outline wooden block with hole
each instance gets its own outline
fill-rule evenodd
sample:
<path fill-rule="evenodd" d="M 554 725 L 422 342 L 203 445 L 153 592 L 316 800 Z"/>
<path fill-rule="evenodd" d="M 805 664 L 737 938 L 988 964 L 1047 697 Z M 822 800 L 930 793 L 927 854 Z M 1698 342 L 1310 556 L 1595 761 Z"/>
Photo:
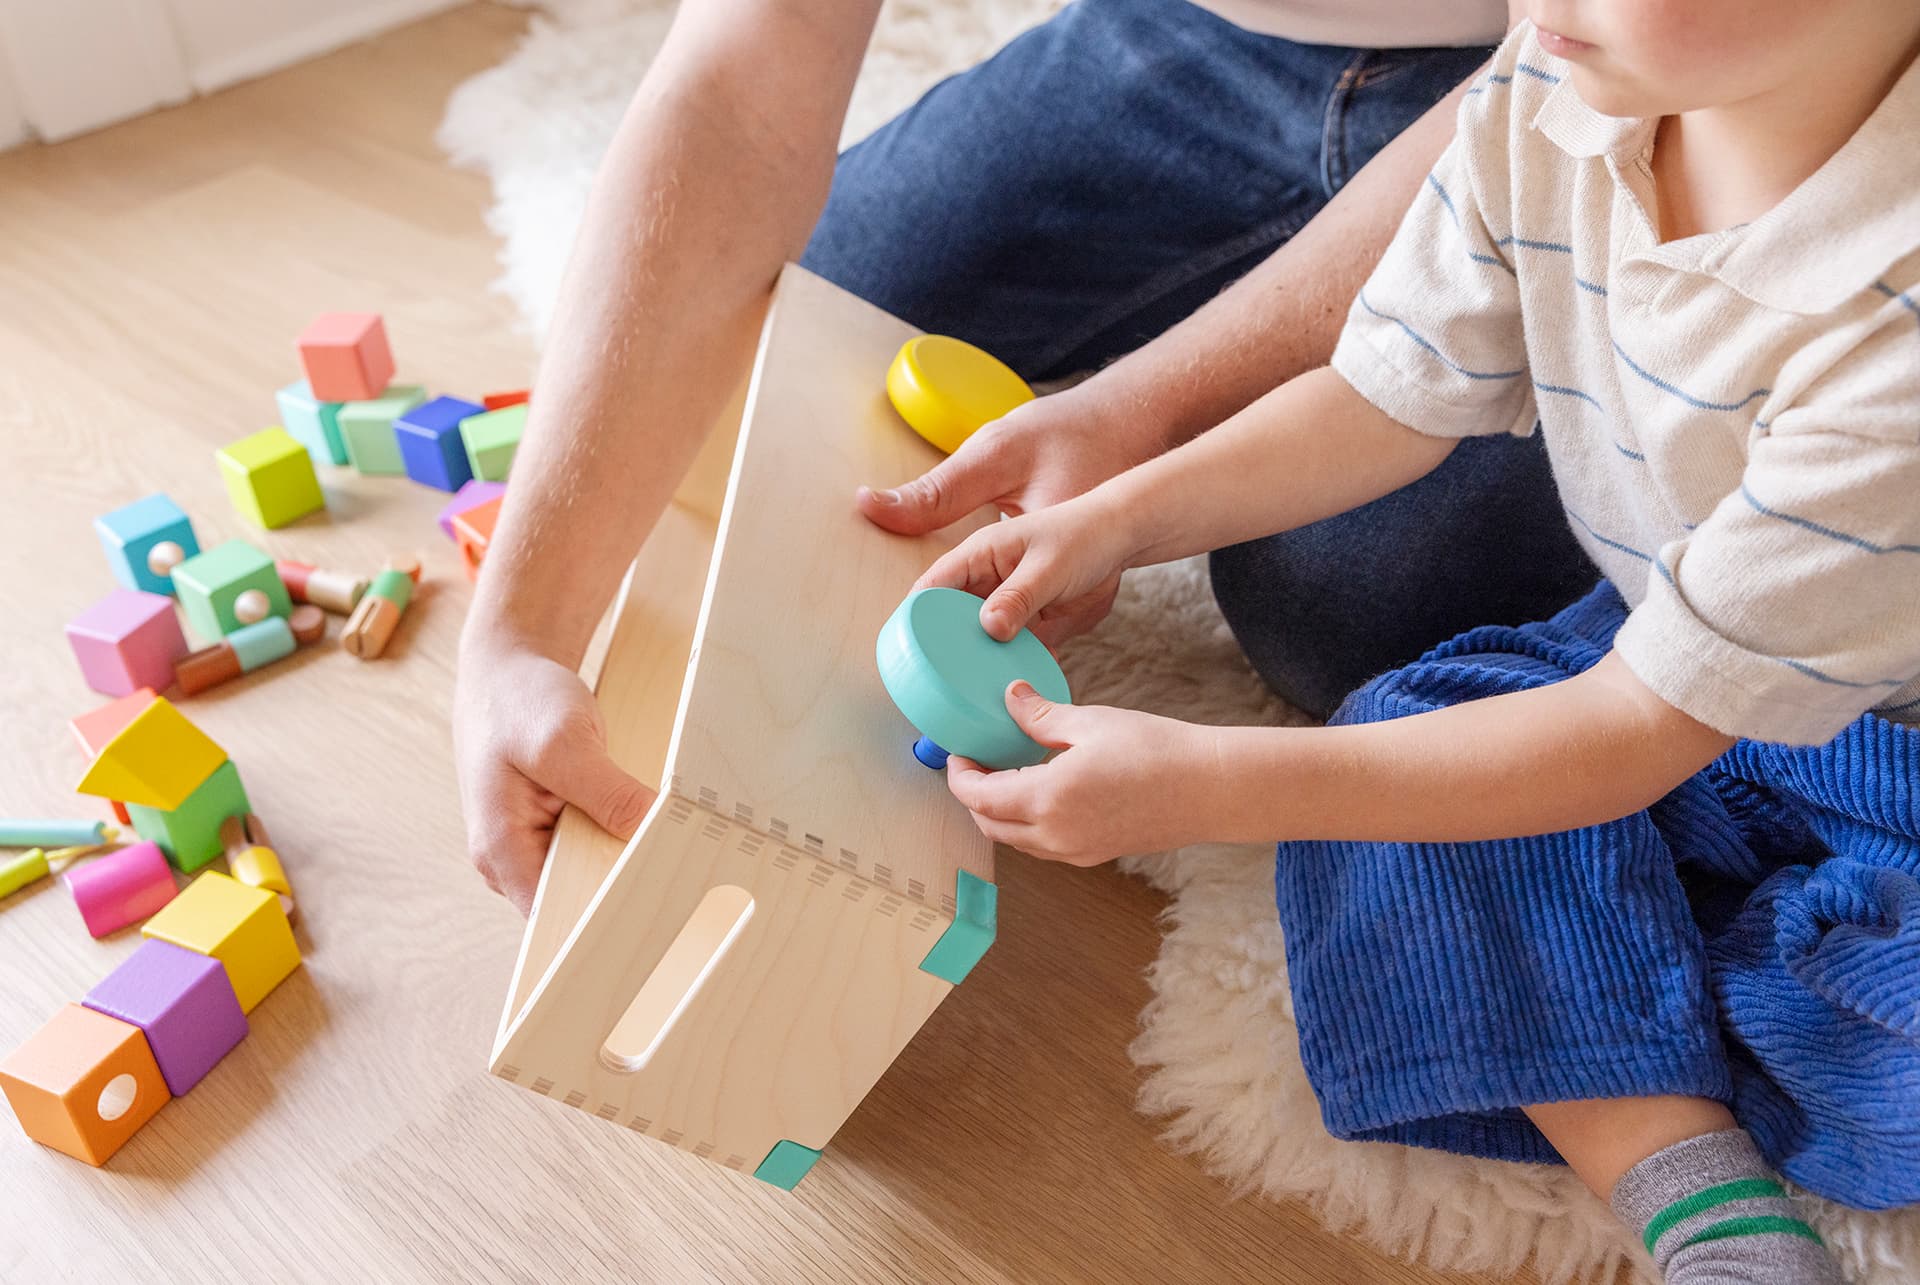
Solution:
<path fill-rule="evenodd" d="M 910 753 L 915 734 L 894 709 L 875 671 L 874 642 L 882 625 L 928 562 L 990 517 L 986 512 L 934 536 L 907 540 L 867 524 L 852 505 L 858 484 L 898 485 L 937 463 L 940 453 L 902 425 L 885 400 L 884 373 L 913 328 L 791 265 L 776 288 L 741 414 L 725 418 L 681 493 L 644 545 L 619 598 L 596 685 L 615 759 L 662 792 L 625 848 L 570 809 L 559 820 L 490 1063 L 495 1074 L 607 1121 L 790 1188 L 992 938 L 992 850 L 946 787 Z M 718 523 L 697 488 L 736 423 L 739 435 Z"/>
<path fill-rule="evenodd" d="M 137 1026 L 77 1004 L 69 1004 L 0 1064 L 0 1086 L 25 1132 L 36 1141 L 96 1166 L 102 1165 L 170 1099 L 170 1093 L 144 1032 Z"/>

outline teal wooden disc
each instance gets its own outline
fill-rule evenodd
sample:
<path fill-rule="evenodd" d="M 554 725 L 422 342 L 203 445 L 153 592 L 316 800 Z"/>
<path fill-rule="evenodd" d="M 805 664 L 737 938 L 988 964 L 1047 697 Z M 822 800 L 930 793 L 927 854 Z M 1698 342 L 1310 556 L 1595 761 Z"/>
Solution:
<path fill-rule="evenodd" d="M 1021 730 L 1005 709 L 1005 689 L 1015 679 L 1025 679 L 1045 698 L 1062 703 L 1072 700 L 1066 678 L 1045 645 L 1025 628 L 1006 644 L 993 639 L 978 623 L 983 599 L 951 588 L 928 588 L 909 594 L 883 626 L 876 643 L 876 661 L 884 687 L 909 722 L 942 748 L 996 770 L 1040 763 L 1049 752 Z"/>

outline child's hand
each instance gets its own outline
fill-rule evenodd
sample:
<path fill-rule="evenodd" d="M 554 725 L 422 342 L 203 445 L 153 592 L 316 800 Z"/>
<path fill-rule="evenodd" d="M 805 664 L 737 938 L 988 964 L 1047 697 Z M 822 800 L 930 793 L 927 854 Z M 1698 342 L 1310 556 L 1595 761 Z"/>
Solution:
<path fill-rule="evenodd" d="M 1125 527 L 1083 497 L 985 526 L 936 560 L 916 582 L 913 589 L 941 586 L 964 590 L 986 599 L 980 614 L 981 626 L 995 639 L 1006 642 L 1031 621 L 1042 642 L 1054 642 L 1049 625 L 1056 619 L 1085 617 L 1091 597 L 1104 596 L 1106 601 L 1093 618 L 1105 615 L 1132 550 Z"/>
<path fill-rule="evenodd" d="M 948 786 L 986 836 L 1044 859 L 1085 867 L 1130 854 L 1163 850 L 1204 839 L 1213 810 L 1208 787 L 1219 778 L 1216 743 L 1207 727 L 1111 707 L 1059 704 L 1046 700 L 1024 681 L 1009 685 L 1006 705 L 1017 723 L 1037 742 L 1063 751 L 1044 764 L 990 773 L 970 760 L 954 755 L 948 765 Z"/>

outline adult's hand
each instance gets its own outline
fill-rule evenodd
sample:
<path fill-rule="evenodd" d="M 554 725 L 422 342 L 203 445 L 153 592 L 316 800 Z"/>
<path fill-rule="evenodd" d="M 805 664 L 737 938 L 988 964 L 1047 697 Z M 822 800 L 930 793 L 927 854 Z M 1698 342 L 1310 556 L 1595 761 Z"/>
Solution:
<path fill-rule="evenodd" d="M 571 801 L 604 829 L 623 839 L 633 834 L 654 799 L 654 791 L 620 769 L 607 754 L 605 723 L 591 693 L 575 672 L 531 649 L 509 644 L 464 647 L 456 693 L 454 725 L 456 756 L 470 860 L 492 889 L 506 896 L 524 914 L 530 910 L 554 827 L 563 807 Z"/>
<path fill-rule="evenodd" d="M 863 515 L 886 530 L 917 536 L 941 528 L 991 503 L 1007 514 L 1029 513 L 1075 497 L 1157 453 L 1162 444 L 1137 415 L 1122 413 L 1100 394 L 1097 380 L 1025 404 L 973 434 L 956 452 L 920 477 L 890 490 L 861 489 L 855 499 Z M 1116 572 L 1087 593 L 1052 603 L 1030 622 L 1034 633 L 1050 647 L 1092 629 L 1108 614 L 1121 578 Z"/>

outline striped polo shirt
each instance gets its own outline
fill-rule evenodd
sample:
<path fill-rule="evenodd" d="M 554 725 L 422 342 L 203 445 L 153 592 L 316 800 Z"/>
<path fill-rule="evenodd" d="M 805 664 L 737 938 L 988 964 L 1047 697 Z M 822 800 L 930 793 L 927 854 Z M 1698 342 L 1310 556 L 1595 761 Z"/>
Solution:
<path fill-rule="evenodd" d="M 1633 609 L 1613 645 L 1633 672 L 1666 702 L 1729 735 L 1796 744 L 1823 744 L 1868 709 L 1896 722 L 1920 724 L 1920 112 L 1920 62 L 1911 67 L 1847 144 L 1777 206 L 1747 225 L 1661 243 L 1650 159 L 1657 120 L 1604 117 L 1582 102 L 1563 62 L 1546 54 L 1523 22 L 1463 101 L 1458 132 L 1351 311 L 1332 363 L 1357 391 L 1403 426 L 1442 437 L 1542 431 L 1572 531 Z"/>

